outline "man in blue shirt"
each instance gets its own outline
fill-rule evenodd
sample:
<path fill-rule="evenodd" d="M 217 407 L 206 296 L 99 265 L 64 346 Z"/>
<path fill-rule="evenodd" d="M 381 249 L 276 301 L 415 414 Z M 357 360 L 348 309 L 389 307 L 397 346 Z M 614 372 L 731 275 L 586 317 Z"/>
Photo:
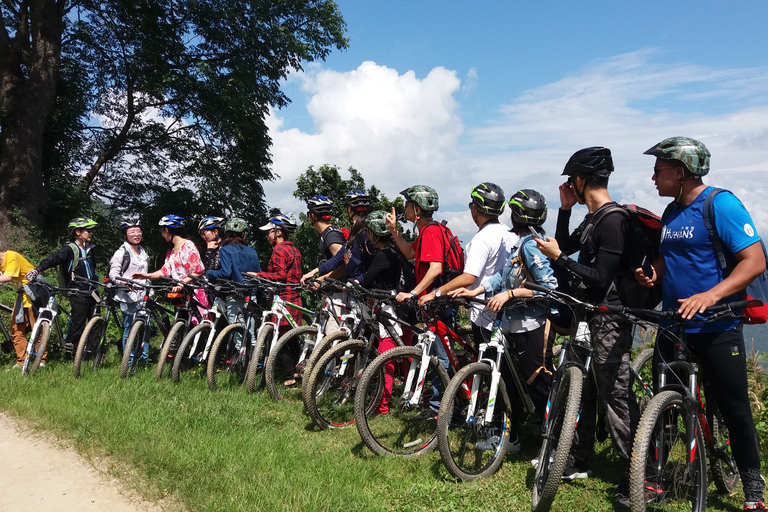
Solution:
<path fill-rule="evenodd" d="M 685 137 L 673 137 L 661 141 L 644 153 L 656 157 L 653 179 L 660 196 L 675 198 L 664 214 L 659 259 L 652 265 L 652 275 L 646 276 L 642 269 L 635 270 L 640 283 L 650 287 L 661 278 L 664 310 L 677 308 L 685 319 L 691 320 L 685 326 L 688 346 L 702 365 L 710 399 L 716 402 L 729 429 L 731 449 L 742 479 L 745 496 L 744 510 L 767 510 L 763 500 L 764 481 L 760 472 L 761 463 L 758 438 L 752 416 L 748 392 L 744 341 L 740 321 L 703 323 L 696 322 L 697 316 L 710 306 L 737 300 L 742 291 L 765 269 L 765 260 L 759 237 L 749 214 L 739 200 L 729 192 L 719 193 L 713 200 L 715 225 L 719 238 L 734 257 L 735 265 L 725 273 L 718 267 L 716 254 L 703 220 L 702 208 L 707 197 L 714 189 L 703 184 L 702 177 L 709 172 L 710 153 L 702 142 Z M 657 341 L 653 364 L 672 359 L 674 352 L 673 339 L 662 334 Z"/>

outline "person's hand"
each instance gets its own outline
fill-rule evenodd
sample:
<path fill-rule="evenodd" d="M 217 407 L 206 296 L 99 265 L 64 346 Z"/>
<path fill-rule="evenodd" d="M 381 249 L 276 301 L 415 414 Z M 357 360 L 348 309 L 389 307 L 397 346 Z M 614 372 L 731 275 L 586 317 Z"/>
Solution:
<path fill-rule="evenodd" d="M 411 299 L 414 295 L 410 293 L 406 292 L 399 292 L 396 297 L 397 302 L 405 302 Z"/>
<path fill-rule="evenodd" d="M 388 229 L 393 235 L 397 230 L 397 221 L 396 212 L 393 206 L 391 213 L 387 213 L 385 217 L 385 221 Z"/>
<path fill-rule="evenodd" d="M 471 290 L 464 287 L 461 287 L 447 292 L 447 295 L 454 297 L 475 297 L 480 294 L 484 293 L 485 289 L 481 286 L 479 286 Z"/>
<path fill-rule="evenodd" d="M 572 186 L 567 182 L 565 182 L 559 186 L 560 197 L 561 203 L 561 209 L 569 210 L 579 201 L 573 190 Z"/>
<path fill-rule="evenodd" d="M 543 238 L 534 237 L 540 251 L 546 256 L 556 261 L 563 252 L 560 250 L 558 242 L 552 237 L 547 237 L 545 241 Z"/>
<path fill-rule="evenodd" d="M 684 319 L 688 320 L 698 313 L 703 313 L 707 308 L 716 304 L 719 299 L 716 295 L 709 291 L 694 295 L 685 299 L 678 299 L 680 306 L 678 311 Z"/>
<path fill-rule="evenodd" d="M 505 303 L 509 301 L 511 297 L 510 297 L 508 292 L 504 292 L 496 295 L 491 298 L 487 303 L 487 308 L 494 313 L 498 313 L 503 307 Z"/>
<path fill-rule="evenodd" d="M 642 268 L 635 269 L 634 273 L 635 277 L 639 284 L 643 286 L 648 288 L 653 287 L 654 283 L 656 279 L 656 273 L 655 268 L 651 265 L 653 272 L 652 276 L 646 276 Z"/>
<path fill-rule="evenodd" d="M 24 277 L 30 282 L 35 280 L 40 274 L 40 270 L 37 268 L 35 268 L 26 273 Z"/>
<path fill-rule="evenodd" d="M 310 271 L 303 275 L 300 279 L 300 283 L 304 286 L 306 286 L 306 281 L 311 278 L 313 278 L 318 272 L 319 274 L 319 270 L 317 268 Z"/>
<path fill-rule="evenodd" d="M 183 290 L 183 286 L 179 284 L 179 285 L 174 286 L 171 291 L 174 293 L 179 293 Z"/>
<path fill-rule="evenodd" d="M 432 292 L 425 294 L 419 298 L 418 303 L 419 306 L 422 306 L 428 302 L 432 301 L 436 298 L 435 293 L 433 290 Z"/>

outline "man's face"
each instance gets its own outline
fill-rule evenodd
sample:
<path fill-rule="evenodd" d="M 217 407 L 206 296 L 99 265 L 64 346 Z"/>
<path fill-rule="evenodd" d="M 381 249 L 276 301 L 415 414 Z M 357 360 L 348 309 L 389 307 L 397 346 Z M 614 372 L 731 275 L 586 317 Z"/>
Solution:
<path fill-rule="evenodd" d="M 652 179 L 655 183 L 659 195 L 663 197 L 676 197 L 679 192 L 682 175 L 682 169 L 680 165 L 672 161 L 657 158 L 654 167 Z"/>
<path fill-rule="evenodd" d="M 125 233 L 125 237 L 128 242 L 135 245 L 141 243 L 143 238 L 141 228 L 137 226 L 133 226 L 128 228 Z"/>
<path fill-rule="evenodd" d="M 266 232 L 266 238 L 269 244 L 272 246 L 276 245 L 277 241 L 277 230 L 275 229 L 271 229 Z"/>
<path fill-rule="evenodd" d="M 411 201 L 407 201 L 405 207 L 405 213 L 406 219 L 410 222 L 415 222 L 416 218 L 415 204 Z"/>

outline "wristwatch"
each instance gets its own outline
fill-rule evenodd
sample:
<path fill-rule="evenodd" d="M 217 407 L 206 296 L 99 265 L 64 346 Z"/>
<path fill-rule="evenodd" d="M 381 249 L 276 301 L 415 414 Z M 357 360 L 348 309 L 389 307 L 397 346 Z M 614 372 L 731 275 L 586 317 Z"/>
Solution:
<path fill-rule="evenodd" d="M 442 294 L 440 288 L 436 288 L 434 292 L 435 297 L 438 298 L 442 296 Z"/>

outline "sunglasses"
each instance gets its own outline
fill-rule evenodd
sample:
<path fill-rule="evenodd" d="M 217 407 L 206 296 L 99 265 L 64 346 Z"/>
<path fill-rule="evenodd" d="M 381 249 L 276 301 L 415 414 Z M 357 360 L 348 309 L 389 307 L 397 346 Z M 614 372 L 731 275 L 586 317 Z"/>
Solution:
<path fill-rule="evenodd" d="M 654 178 L 658 177 L 658 175 L 662 170 L 667 169 L 671 169 L 676 168 L 676 166 L 672 166 L 658 167 L 654 166 L 653 168 L 654 174 Z"/>

